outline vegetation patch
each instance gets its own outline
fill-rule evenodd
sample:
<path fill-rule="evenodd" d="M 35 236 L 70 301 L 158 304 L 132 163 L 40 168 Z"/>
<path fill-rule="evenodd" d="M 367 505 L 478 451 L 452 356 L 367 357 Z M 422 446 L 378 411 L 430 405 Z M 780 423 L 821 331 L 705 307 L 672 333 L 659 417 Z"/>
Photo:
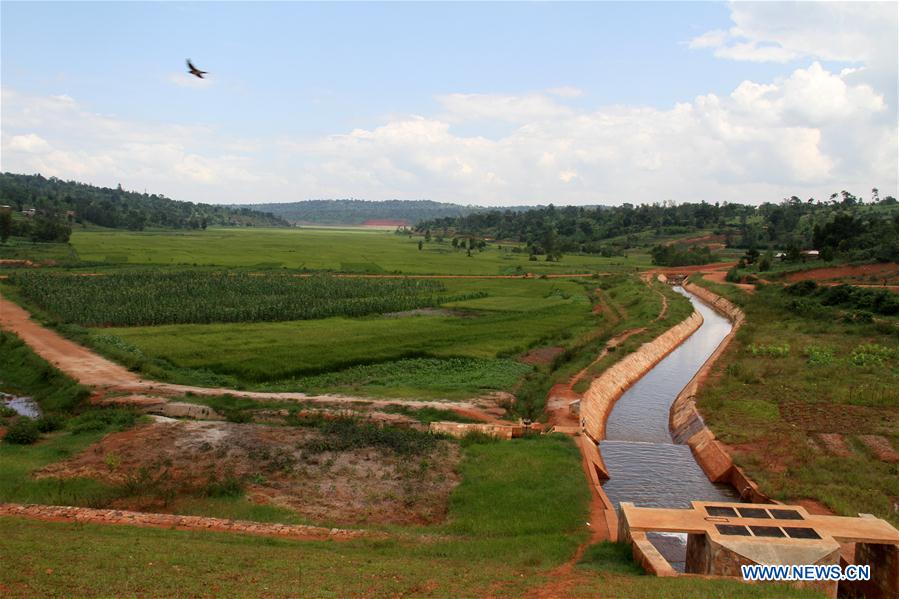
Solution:
<path fill-rule="evenodd" d="M 721 359 L 714 365 L 707 384 L 701 388 L 697 405 L 709 427 L 728 446 L 737 464 L 771 496 L 787 502 L 810 498 L 845 516 L 870 512 L 895 524 L 899 523 L 893 504 L 899 493 L 899 483 L 894 464 L 867 450 L 861 439 L 872 435 L 884 438 L 893 447 L 899 446 L 899 400 L 894 331 L 874 323 L 819 318 L 815 313 L 793 311 L 789 307 L 796 296 L 777 285 L 765 285 L 750 295 L 700 279 L 696 282 L 740 303 L 748 318 Z M 777 352 L 774 360 L 768 351 L 750 351 L 754 348 L 782 347 L 785 338 L 804 351 Z M 845 440 L 845 450 L 837 451 L 823 440 L 837 437 Z"/>
<path fill-rule="evenodd" d="M 264 273 L 192 271 L 165 272 L 146 270 L 90 276 L 40 272 L 23 272 L 15 274 L 13 280 L 27 298 L 66 321 L 86 326 L 125 326 L 188 323 L 281 321 L 343 316 L 354 316 L 409 310 L 483 295 L 477 292 L 451 298 L 439 282 L 419 279 L 350 279 L 321 275 L 301 277 L 286 274 Z"/>

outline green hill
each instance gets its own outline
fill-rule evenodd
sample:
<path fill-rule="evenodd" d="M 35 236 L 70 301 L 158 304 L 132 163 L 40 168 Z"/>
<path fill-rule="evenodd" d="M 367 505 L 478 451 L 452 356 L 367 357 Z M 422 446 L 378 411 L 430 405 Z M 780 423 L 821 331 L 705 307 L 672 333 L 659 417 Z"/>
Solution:
<path fill-rule="evenodd" d="M 35 209 L 35 214 L 50 215 L 56 219 L 78 223 L 88 223 L 110 228 L 137 230 L 149 228 L 201 229 L 210 226 L 290 226 L 283 218 L 244 207 L 230 207 L 174 200 L 159 194 L 150 194 L 124 190 L 120 185 L 114 189 L 38 175 L 2 173 L 0 177 L 0 205 L 8 205 L 16 214 Z"/>

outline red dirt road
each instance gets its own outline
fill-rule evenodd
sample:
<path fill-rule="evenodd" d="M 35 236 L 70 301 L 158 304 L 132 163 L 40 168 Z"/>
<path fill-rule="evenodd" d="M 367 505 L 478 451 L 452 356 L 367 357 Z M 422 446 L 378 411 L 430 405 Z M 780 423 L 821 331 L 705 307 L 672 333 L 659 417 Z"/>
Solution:
<path fill-rule="evenodd" d="M 880 263 L 878 264 L 852 265 L 820 268 L 792 273 L 785 276 L 785 281 L 794 282 L 806 280 L 823 281 L 834 279 L 868 279 L 872 277 L 892 282 L 899 281 L 899 263 Z"/>

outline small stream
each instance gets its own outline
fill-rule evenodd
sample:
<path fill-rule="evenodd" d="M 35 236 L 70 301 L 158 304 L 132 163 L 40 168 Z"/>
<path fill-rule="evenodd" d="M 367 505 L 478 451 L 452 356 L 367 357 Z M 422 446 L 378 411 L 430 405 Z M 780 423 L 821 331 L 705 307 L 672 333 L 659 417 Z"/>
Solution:
<path fill-rule="evenodd" d="M 694 458 L 688 445 L 674 444 L 669 427 L 669 411 L 674 400 L 732 329 L 730 322 L 680 287 L 674 287 L 675 291 L 687 297 L 704 319 L 702 326 L 624 393 L 616 403 L 607 422 L 606 439 L 599 444 L 610 478 L 602 487 L 616 508 L 623 501 L 646 507 L 688 508 L 692 500 L 717 501 L 739 501 L 739 494 L 729 485 L 710 482 Z M 649 538 L 676 569 L 682 570 L 686 549 L 686 535 L 652 533 Z"/>
<path fill-rule="evenodd" d="M 0 392 L 0 406 L 4 406 L 12 409 L 20 415 L 34 419 L 40 418 L 41 414 L 40 408 L 35 400 L 29 397 L 21 397 L 6 393 Z"/>

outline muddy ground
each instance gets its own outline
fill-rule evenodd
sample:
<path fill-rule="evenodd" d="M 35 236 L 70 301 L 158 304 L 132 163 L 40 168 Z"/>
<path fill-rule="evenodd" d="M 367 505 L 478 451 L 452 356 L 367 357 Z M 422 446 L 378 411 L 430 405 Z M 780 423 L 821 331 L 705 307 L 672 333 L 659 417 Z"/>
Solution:
<path fill-rule="evenodd" d="M 109 435 L 76 456 L 39 470 L 37 477 L 89 477 L 130 490 L 111 507 L 148 511 L 169 511 L 176 508 L 179 497 L 207 495 L 211 489 L 237 479 L 243 483 L 248 500 L 288 508 L 310 520 L 341 525 L 384 524 L 428 524 L 444 519 L 449 495 L 460 479 L 454 470 L 461 456 L 457 445 L 442 441 L 427 455 L 401 456 L 389 449 L 372 447 L 342 451 L 322 451 L 314 446 L 325 437 L 314 428 L 160 419 L 154 422 Z"/>

